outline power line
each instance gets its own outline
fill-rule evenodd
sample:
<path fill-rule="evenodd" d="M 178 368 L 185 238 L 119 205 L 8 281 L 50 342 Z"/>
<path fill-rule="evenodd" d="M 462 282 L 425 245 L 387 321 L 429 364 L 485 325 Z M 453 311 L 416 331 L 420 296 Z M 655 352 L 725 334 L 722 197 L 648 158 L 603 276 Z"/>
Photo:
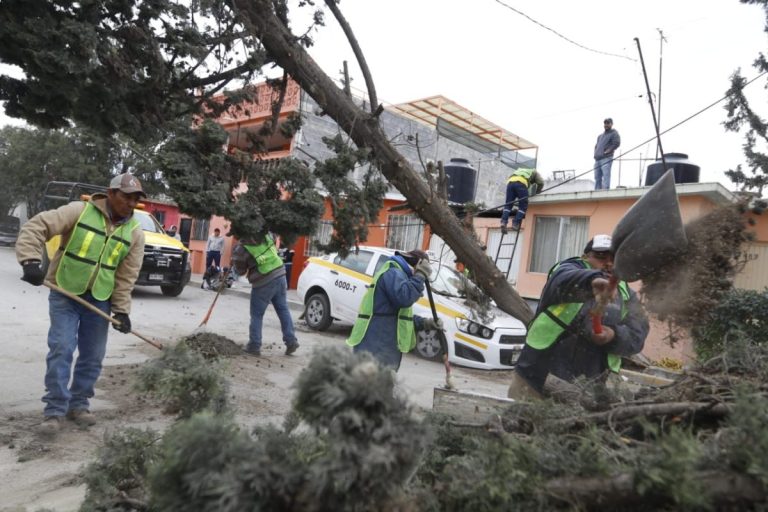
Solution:
<path fill-rule="evenodd" d="M 659 136 L 663 135 L 695 118 L 728 98 L 731 94 L 727 94 L 665 130 L 660 132 Z M 616 160 L 657 139 L 655 135 L 613 158 L 612 160 Z M 593 171 L 594 167 L 589 168 L 589 169 L 559 183 L 549 187 L 548 191 L 575 180 Z M 768 73 L 768 71 L 764 71 L 743 84 L 742 89 L 764 76 Z M 496 210 L 504 207 L 509 203 L 505 203 L 476 212 L 478 214 Z M 513 205 L 517 204 L 519 200 L 517 199 L 508 204 Z"/>
<path fill-rule="evenodd" d="M 635 62 L 638 60 L 628 56 L 616 54 L 590 48 L 579 43 L 569 38 L 555 30 L 547 26 L 532 18 L 525 13 L 499 0 L 494 0 L 499 4 L 526 18 L 535 24 L 553 33 L 568 42 L 582 49 L 595 53 L 608 56 L 617 57 Z"/>

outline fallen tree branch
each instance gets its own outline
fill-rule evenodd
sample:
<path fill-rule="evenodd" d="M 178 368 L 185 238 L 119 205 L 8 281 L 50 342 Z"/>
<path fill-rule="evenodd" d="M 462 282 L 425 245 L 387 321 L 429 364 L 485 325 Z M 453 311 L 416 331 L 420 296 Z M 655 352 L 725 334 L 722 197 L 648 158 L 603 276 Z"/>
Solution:
<path fill-rule="evenodd" d="M 670 402 L 639 405 L 619 406 L 609 411 L 589 414 L 584 416 L 563 418 L 555 421 L 556 425 L 568 428 L 582 428 L 591 424 L 598 424 L 613 423 L 631 420 L 639 417 L 674 416 L 685 414 L 704 414 L 710 417 L 726 417 L 730 411 L 730 406 L 724 403 L 702 402 Z"/>
<path fill-rule="evenodd" d="M 618 509 L 642 502 L 644 506 L 652 505 L 670 504 L 671 498 L 653 489 L 641 495 L 635 488 L 634 477 L 630 474 L 620 474 L 612 477 L 577 478 L 571 477 L 554 479 L 544 484 L 542 492 L 551 497 L 588 509 Z M 700 471 L 691 478 L 701 483 L 702 489 L 714 504 L 759 503 L 766 499 L 766 489 L 757 479 L 744 475 L 728 471 Z"/>

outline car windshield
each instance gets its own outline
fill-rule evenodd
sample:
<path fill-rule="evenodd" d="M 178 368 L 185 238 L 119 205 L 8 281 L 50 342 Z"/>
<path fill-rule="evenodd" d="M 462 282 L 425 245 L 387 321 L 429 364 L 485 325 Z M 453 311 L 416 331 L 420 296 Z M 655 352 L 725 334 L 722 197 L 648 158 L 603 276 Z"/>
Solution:
<path fill-rule="evenodd" d="M 165 233 L 162 229 L 152 216 L 146 212 L 139 210 L 134 210 L 134 217 L 138 220 L 143 231 L 146 231 L 156 233 Z"/>
<path fill-rule="evenodd" d="M 430 279 L 430 284 L 434 292 L 443 295 L 460 298 L 467 298 L 466 287 L 470 286 L 474 287 L 475 285 L 467 279 L 462 277 L 457 271 L 443 263 L 432 262 L 432 266 L 435 272 Z"/>

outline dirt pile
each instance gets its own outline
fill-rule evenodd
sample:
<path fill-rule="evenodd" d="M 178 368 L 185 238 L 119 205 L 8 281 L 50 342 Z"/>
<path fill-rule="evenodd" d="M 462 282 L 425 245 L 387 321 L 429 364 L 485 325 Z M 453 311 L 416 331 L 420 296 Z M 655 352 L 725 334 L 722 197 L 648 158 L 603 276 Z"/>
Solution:
<path fill-rule="evenodd" d="M 204 358 L 209 360 L 243 355 L 243 348 L 228 338 L 214 333 L 203 332 L 191 335 L 180 340 L 191 349 L 201 354 Z"/>
<path fill-rule="evenodd" d="M 648 311 L 677 328 L 687 329 L 704 323 L 708 314 L 719 302 L 725 293 L 732 288 L 732 279 L 744 263 L 743 244 L 752 238 L 744 217 L 746 206 L 742 204 L 722 207 L 687 224 L 685 230 L 689 246 L 678 258 L 644 280 L 641 291 Z"/>

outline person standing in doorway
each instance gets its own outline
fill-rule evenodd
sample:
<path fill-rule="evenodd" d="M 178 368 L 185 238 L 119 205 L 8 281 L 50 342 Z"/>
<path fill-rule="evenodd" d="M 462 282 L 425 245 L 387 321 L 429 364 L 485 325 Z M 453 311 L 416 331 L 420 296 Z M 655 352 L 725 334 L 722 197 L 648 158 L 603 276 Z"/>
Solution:
<path fill-rule="evenodd" d="M 177 231 L 177 227 L 174 225 L 172 225 L 167 232 L 167 235 L 177 240 L 181 241 L 181 238 Z"/>
<path fill-rule="evenodd" d="M 219 269 L 221 260 L 221 255 L 224 245 L 224 239 L 219 228 L 216 228 L 211 236 L 208 238 L 206 246 L 206 269 L 210 268 L 213 262 Z"/>
<path fill-rule="evenodd" d="M 261 356 L 263 317 L 269 304 L 273 305 L 281 325 L 283 340 L 286 346 L 285 355 L 292 355 L 299 347 L 287 302 L 287 286 L 285 265 L 279 254 L 271 235 L 267 234 L 248 241 L 243 241 L 236 245 L 232 255 L 232 263 L 239 275 L 246 275 L 251 285 L 249 341 L 244 350 L 250 355 Z"/>
<path fill-rule="evenodd" d="M 134 216 L 134 209 L 141 198 L 146 196 L 138 179 L 127 173 L 113 178 L 106 193 L 95 193 L 86 201 L 75 201 L 55 209 L 37 214 L 22 227 L 16 246 L 16 256 L 23 269 L 23 280 L 37 287 L 47 281 L 89 303 L 107 315 L 111 313 L 117 322 L 113 327 L 123 333 L 130 333 L 131 293 L 143 262 L 145 239 L 139 222 Z M 61 429 L 65 417 L 81 426 L 92 426 L 96 421 L 90 411 L 90 403 L 106 351 L 109 322 L 102 317 L 61 292 L 52 290 L 48 297 L 50 323 L 45 377 L 44 420 L 39 429 L 40 433 L 51 436 Z M 52 258 L 46 275 L 41 266 L 46 242 L 61 234 L 61 245 Z M 73 359 L 76 351 L 77 357 L 73 368 Z"/>
<path fill-rule="evenodd" d="M 620 147 L 620 135 L 613 127 L 613 122 L 611 118 L 604 119 L 604 132 L 598 136 L 594 151 L 595 167 L 594 165 L 595 179 L 595 190 L 606 189 L 610 189 L 611 171 L 612 164 L 614 157 L 614 152 Z"/>

